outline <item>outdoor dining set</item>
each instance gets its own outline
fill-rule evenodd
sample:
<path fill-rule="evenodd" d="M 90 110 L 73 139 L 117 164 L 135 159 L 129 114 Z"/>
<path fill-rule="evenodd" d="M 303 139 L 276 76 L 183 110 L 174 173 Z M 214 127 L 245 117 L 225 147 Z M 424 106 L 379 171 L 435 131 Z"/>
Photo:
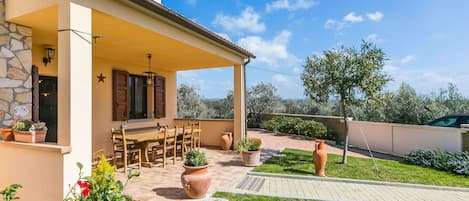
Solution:
<path fill-rule="evenodd" d="M 174 165 L 177 158 L 184 159 L 185 153 L 192 149 L 200 148 L 201 140 L 201 125 L 199 121 L 194 123 L 190 123 L 181 127 L 174 127 L 170 128 L 166 126 L 162 127 L 140 128 L 127 129 L 123 127 L 119 130 L 111 129 L 113 146 L 113 164 L 124 168 L 125 173 L 130 166 L 147 167 L 153 167 L 153 165 L 160 162 L 165 169 L 166 163 L 171 160 Z"/>

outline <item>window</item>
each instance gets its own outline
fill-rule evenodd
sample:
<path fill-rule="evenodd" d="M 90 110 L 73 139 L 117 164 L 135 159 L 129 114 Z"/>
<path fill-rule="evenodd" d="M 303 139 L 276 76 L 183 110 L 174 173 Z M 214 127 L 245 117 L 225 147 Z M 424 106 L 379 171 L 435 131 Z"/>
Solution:
<path fill-rule="evenodd" d="M 128 78 L 128 97 L 129 119 L 138 119 L 147 118 L 147 96 L 146 77 L 137 75 L 129 75 Z"/>
<path fill-rule="evenodd" d="M 166 115 L 166 100 L 165 77 L 157 75 L 154 81 L 154 85 L 150 91 L 146 84 L 146 77 L 139 75 L 130 75 L 127 71 L 113 70 L 113 84 L 112 101 L 113 113 L 112 117 L 113 121 L 125 121 L 131 119 L 156 118 L 164 118 Z M 154 105 L 150 105 L 148 101 L 152 101 Z"/>
<path fill-rule="evenodd" d="M 457 118 L 458 117 L 446 117 L 436 120 L 435 121 L 430 123 L 431 126 L 435 126 L 448 127 L 454 127 L 456 126 Z"/>

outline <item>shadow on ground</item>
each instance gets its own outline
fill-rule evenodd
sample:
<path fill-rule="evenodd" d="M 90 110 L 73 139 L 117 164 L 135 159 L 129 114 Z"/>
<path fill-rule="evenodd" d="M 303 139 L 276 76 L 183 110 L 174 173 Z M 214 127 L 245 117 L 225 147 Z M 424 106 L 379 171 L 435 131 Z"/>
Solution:
<path fill-rule="evenodd" d="M 278 150 L 266 148 L 262 148 L 261 151 L 261 162 L 264 162 L 271 158 L 273 156 L 275 156 L 279 154 L 281 152 Z"/>
<path fill-rule="evenodd" d="M 397 161 L 401 162 L 405 159 L 404 158 L 387 154 L 376 152 L 372 152 L 373 157 L 376 158 L 380 159 Z M 367 150 L 361 149 L 354 147 L 349 147 L 348 150 L 352 152 L 360 154 L 366 156 L 371 157 L 371 155 L 369 151 Z M 345 147 L 341 145 L 329 145 L 340 149 L 342 149 Z"/>
<path fill-rule="evenodd" d="M 158 195 L 166 198 L 169 199 L 179 200 L 183 199 L 187 199 L 190 198 L 186 196 L 183 189 L 181 188 L 169 187 L 165 187 L 167 188 L 156 188 L 151 191 L 155 192 Z"/>

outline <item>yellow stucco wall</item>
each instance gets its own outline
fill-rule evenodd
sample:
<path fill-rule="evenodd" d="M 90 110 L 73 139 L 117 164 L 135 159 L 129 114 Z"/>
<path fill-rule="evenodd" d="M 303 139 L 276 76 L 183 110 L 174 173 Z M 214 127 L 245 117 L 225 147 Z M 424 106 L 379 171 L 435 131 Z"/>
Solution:
<path fill-rule="evenodd" d="M 62 200 L 63 194 L 61 189 L 63 185 L 63 156 L 59 147 L 53 148 L 34 148 L 27 144 L 23 145 L 0 141 L 0 157 L 2 160 L 0 167 L 0 188 L 3 188 L 8 185 L 13 184 L 20 184 L 24 187 L 18 190 L 18 195 L 23 201 L 52 200 Z"/>
<path fill-rule="evenodd" d="M 182 127 L 183 125 L 187 125 L 191 122 L 197 122 L 197 121 L 201 123 L 202 132 L 201 135 L 201 144 L 203 145 L 214 146 L 222 146 L 221 141 L 221 133 L 225 131 L 233 132 L 234 130 L 234 120 L 230 119 L 175 119 L 174 122 L 178 127 Z"/>
<path fill-rule="evenodd" d="M 93 144 L 92 148 L 94 154 L 108 154 L 112 153 L 112 144 L 110 138 L 111 137 L 110 132 L 111 128 L 119 128 L 121 122 L 112 121 L 112 70 L 114 69 L 125 70 L 132 74 L 141 74 L 148 69 L 145 66 L 141 67 L 124 64 L 116 64 L 111 61 L 98 58 L 93 58 L 93 94 L 92 99 L 93 105 L 93 136 L 92 140 Z M 166 118 L 159 119 L 131 120 L 128 124 L 129 128 L 138 127 L 143 127 L 156 126 L 156 123 L 165 124 L 173 126 L 173 119 L 176 118 L 177 112 L 177 94 L 176 72 L 158 71 L 156 66 L 152 68 L 158 72 L 158 74 L 166 77 Z M 46 66 L 42 63 L 42 47 L 38 46 L 33 46 L 33 64 L 39 66 L 39 71 L 40 75 L 57 76 L 57 61 L 54 60 Z M 106 78 L 104 83 L 98 83 L 96 78 L 101 72 Z"/>

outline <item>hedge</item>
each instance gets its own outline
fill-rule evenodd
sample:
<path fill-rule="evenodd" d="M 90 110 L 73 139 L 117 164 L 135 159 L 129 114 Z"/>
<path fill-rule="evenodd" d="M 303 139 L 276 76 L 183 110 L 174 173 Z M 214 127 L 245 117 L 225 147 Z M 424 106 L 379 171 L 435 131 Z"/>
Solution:
<path fill-rule="evenodd" d="M 404 162 L 411 164 L 419 165 L 421 166 L 434 168 L 440 170 L 451 172 L 455 174 L 464 175 L 469 175 L 469 151 L 461 152 L 452 152 L 437 150 L 414 150 L 406 156 Z"/>
<path fill-rule="evenodd" d="M 332 138 L 328 134 L 326 126 L 322 123 L 311 120 L 302 120 L 302 118 L 278 116 L 280 117 L 275 117 L 270 120 L 263 123 L 264 128 L 270 131 L 292 134 L 304 135 L 309 137 L 327 139 Z"/>

